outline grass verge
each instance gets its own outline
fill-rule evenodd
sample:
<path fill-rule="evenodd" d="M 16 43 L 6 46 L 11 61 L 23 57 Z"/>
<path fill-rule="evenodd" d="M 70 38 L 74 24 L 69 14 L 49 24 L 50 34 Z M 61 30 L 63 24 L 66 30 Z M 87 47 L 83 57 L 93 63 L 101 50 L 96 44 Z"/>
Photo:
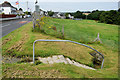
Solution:
<path fill-rule="evenodd" d="M 116 49 L 115 51 L 110 48 L 106 48 L 105 46 L 98 44 L 87 44 L 90 46 L 96 49 L 102 53 L 103 55 L 104 53 L 105 59 L 104 67 L 101 71 L 101 69 L 99 69 L 96 71 L 88 70 L 70 65 L 61 64 L 47 65 L 43 64 L 37 65 L 34 66 L 34 65 L 19 63 L 13 64 L 3 64 L 3 77 L 25 77 L 46 77 L 59 77 L 78 78 L 117 78 L 118 76 L 118 54 Z M 57 39 L 57 40 L 59 39 L 49 35 L 47 35 L 37 32 L 32 32 L 32 22 L 28 24 L 27 24 L 20 28 L 12 32 L 6 36 L 2 38 L 3 44 L 2 51 L 3 55 L 9 55 L 17 57 L 26 57 L 24 56 L 30 57 L 32 56 L 33 44 L 34 40 L 39 39 Z M 88 53 L 92 51 L 91 50 L 82 46 L 70 43 L 66 43 L 62 42 L 58 43 L 54 42 L 37 42 L 35 46 L 35 56 L 39 56 L 44 57 L 55 55 L 62 54 L 76 60 L 77 61 L 81 63 L 90 65 L 92 64 L 91 61 L 92 57 Z M 53 70 L 53 72 L 54 76 L 51 75 L 51 71 Z M 102 25 L 106 27 L 106 24 L 103 24 L 99 23 Z M 75 22 L 81 24 L 82 24 L 82 22 L 80 23 L 76 21 Z M 57 20 L 60 22 L 59 19 L 54 19 Z M 41 70 L 43 74 L 39 74 L 41 73 Z M 30 72 L 28 75 L 27 72 Z M 69 20 L 72 22 L 73 20 Z M 66 21 L 70 21 L 68 20 L 66 20 Z M 69 27 L 71 25 L 70 23 Z M 35 76 L 30 76 L 33 75 Z M 63 21 L 65 21 L 64 19 Z M 96 22 L 95 24 L 97 24 Z M 117 36 L 116 34 L 115 36 Z M 116 29 L 115 30 L 116 32 Z"/>

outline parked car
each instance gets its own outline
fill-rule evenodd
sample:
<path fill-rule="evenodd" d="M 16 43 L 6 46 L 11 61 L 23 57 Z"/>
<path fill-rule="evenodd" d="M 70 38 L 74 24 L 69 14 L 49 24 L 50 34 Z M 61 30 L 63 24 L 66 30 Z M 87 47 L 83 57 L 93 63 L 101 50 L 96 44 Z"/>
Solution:
<path fill-rule="evenodd" d="M 27 18 L 26 14 L 24 17 L 25 18 Z"/>
<path fill-rule="evenodd" d="M 27 15 L 28 18 L 32 16 L 31 15 Z"/>

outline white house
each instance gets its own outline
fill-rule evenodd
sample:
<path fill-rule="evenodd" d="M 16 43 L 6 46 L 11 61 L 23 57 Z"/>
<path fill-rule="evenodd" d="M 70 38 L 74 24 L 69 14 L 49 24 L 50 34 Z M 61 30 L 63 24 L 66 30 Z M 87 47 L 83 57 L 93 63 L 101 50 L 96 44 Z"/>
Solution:
<path fill-rule="evenodd" d="M 73 20 L 74 16 L 71 16 L 69 13 L 68 16 L 71 20 L 72 18 Z"/>
<path fill-rule="evenodd" d="M 44 15 L 44 12 L 41 8 L 40 11 L 40 15 Z"/>
<path fill-rule="evenodd" d="M 53 17 L 56 18 L 61 18 L 60 12 L 54 12 Z"/>
<path fill-rule="evenodd" d="M 8 2 L 6 0 L 4 3 L 0 4 L 0 13 L 9 14 L 17 14 L 16 10 L 18 9 L 14 7 Z"/>

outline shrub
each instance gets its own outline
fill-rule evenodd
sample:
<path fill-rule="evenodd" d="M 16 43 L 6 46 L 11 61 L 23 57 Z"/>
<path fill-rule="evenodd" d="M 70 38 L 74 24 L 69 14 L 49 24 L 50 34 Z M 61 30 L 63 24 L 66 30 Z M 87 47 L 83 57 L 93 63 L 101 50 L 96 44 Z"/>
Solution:
<path fill-rule="evenodd" d="M 38 65 L 42 63 L 43 62 L 37 61 L 35 61 L 35 65 Z"/>

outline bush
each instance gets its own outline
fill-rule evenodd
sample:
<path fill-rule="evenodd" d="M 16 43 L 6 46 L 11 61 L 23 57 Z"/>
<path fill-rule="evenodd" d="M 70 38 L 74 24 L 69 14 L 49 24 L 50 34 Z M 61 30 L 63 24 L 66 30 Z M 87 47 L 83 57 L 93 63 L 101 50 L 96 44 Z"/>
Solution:
<path fill-rule="evenodd" d="M 50 35 L 54 36 L 58 38 L 64 39 L 64 34 L 63 36 L 62 30 L 57 30 L 56 26 L 52 25 L 53 24 L 49 25 L 46 23 L 49 22 L 50 19 L 47 17 L 44 16 L 40 19 L 42 20 L 36 19 L 37 24 L 36 22 L 34 30 L 31 31 L 35 32 L 39 32 Z"/>
<path fill-rule="evenodd" d="M 6 14 L 2 12 L 1 14 L 3 15 Z"/>
<path fill-rule="evenodd" d="M 35 61 L 35 64 L 38 65 L 42 63 L 43 62 L 37 61 Z"/>

